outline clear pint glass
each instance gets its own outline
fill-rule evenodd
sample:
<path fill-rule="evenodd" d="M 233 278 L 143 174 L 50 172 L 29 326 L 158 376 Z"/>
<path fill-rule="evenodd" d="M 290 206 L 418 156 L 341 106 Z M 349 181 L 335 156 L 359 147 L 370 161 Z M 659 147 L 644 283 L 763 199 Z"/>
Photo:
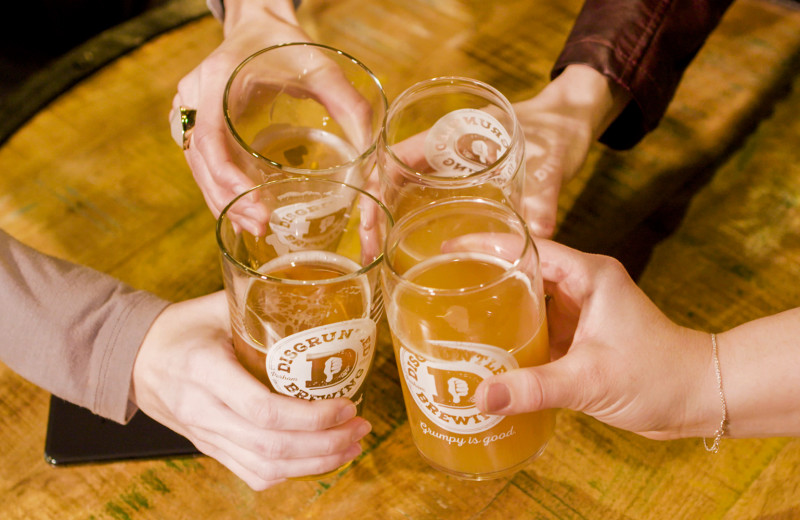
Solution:
<path fill-rule="evenodd" d="M 223 277 L 229 305 L 235 354 L 243 366 L 272 391 L 301 399 L 314 400 L 340 397 L 352 399 L 361 415 L 364 397 L 364 384 L 372 366 L 376 341 L 376 325 L 382 315 L 383 305 L 379 290 L 379 265 L 382 260 L 381 244 L 391 219 L 385 207 L 369 194 L 346 184 L 322 179 L 297 178 L 264 183 L 240 195 L 223 210 L 217 223 L 217 238 L 221 253 Z"/>
<path fill-rule="evenodd" d="M 492 200 L 474 198 L 454 198 L 421 207 L 402 217 L 388 233 L 382 275 L 386 311 L 414 442 L 423 458 L 434 467 L 462 479 L 481 480 L 510 475 L 541 454 L 554 429 L 555 412 L 550 410 L 503 417 L 481 413 L 474 404 L 475 389 L 484 378 L 514 369 L 539 365 L 549 362 L 548 336 L 543 287 L 537 251 L 520 216 L 507 206 Z"/>
<path fill-rule="evenodd" d="M 458 77 L 442 77 L 419 82 L 401 93 L 390 105 L 378 145 L 378 166 L 382 199 L 396 218 L 419 206 L 435 201 L 456 196 L 477 196 L 501 201 L 516 209 L 520 208 L 524 177 L 524 138 L 511 104 L 499 91 L 480 81 Z"/>
<path fill-rule="evenodd" d="M 304 176 L 331 179 L 361 187 L 374 166 L 376 143 L 386 111 L 386 99 L 380 83 L 367 67 L 351 56 L 337 49 L 318 44 L 297 42 L 270 47 L 251 55 L 236 68 L 230 77 L 224 95 L 223 108 L 228 130 L 229 148 L 237 165 L 256 183 L 288 177 Z"/>

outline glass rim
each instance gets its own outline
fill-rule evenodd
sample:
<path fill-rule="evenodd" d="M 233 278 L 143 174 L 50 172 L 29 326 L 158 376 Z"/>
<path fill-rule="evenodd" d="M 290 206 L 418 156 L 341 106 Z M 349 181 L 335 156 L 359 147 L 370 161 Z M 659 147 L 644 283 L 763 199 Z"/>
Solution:
<path fill-rule="evenodd" d="M 351 168 L 356 164 L 365 160 L 376 150 L 380 133 L 362 153 L 347 162 L 322 169 L 315 169 L 297 168 L 279 163 L 257 152 L 243 139 L 234 126 L 229 115 L 229 104 L 228 100 L 231 87 L 237 76 L 246 65 L 268 51 L 291 47 L 312 47 L 331 52 L 344 57 L 363 70 L 377 87 L 382 103 L 384 114 L 384 121 L 388 110 L 388 102 L 382 84 L 375 74 L 361 61 L 344 51 L 328 45 L 310 42 L 288 42 L 267 47 L 255 52 L 239 63 L 230 75 L 227 81 L 223 96 L 223 115 L 225 123 L 231 134 L 237 142 L 247 153 L 255 158 L 266 162 L 273 167 L 287 173 L 311 177 L 316 176 L 325 176 L 340 170 Z"/>
<path fill-rule="evenodd" d="M 242 198 L 256 191 L 278 184 L 314 182 L 340 186 L 356 191 L 358 195 L 363 195 L 377 204 L 386 217 L 388 226 L 393 228 L 394 220 L 388 209 L 382 202 L 367 191 L 349 184 L 328 179 L 303 177 L 273 180 L 256 185 L 238 195 L 226 205 L 217 219 L 215 230 L 217 244 L 221 255 L 225 259 L 238 270 L 251 278 L 255 278 L 274 283 L 303 286 L 324 285 L 343 282 L 363 275 L 374 269 L 381 264 L 385 256 L 382 250 L 369 264 L 363 265 L 357 270 L 336 277 L 317 280 L 297 280 L 277 277 L 262 273 L 244 264 L 232 255 L 222 238 L 222 228 L 224 219 L 230 221 L 229 217 L 225 218 L 228 214 L 230 209 Z"/>
<path fill-rule="evenodd" d="M 440 185 L 456 185 L 468 182 L 490 173 L 509 158 L 514 144 L 518 139 L 521 131 L 517 117 L 509 100 L 496 88 L 482 81 L 476 79 L 458 76 L 440 76 L 418 82 L 401 92 L 388 107 L 378 141 L 380 150 L 385 151 L 391 159 L 393 163 L 399 166 L 403 175 L 423 180 Z M 510 137 L 511 145 L 491 164 L 475 172 L 455 177 L 445 177 L 419 172 L 397 156 L 389 145 L 386 133 L 390 117 L 397 108 L 398 101 L 416 92 L 434 86 L 447 84 L 454 85 L 460 84 L 474 86 L 489 92 L 499 100 L 501 107 L 511 115 L 513 129 Z"/>
<path fill-rule="evenodd" d="M 402 285 L 411 287 L 421 292 L 440 295 L 468 294 L 473 292 L 485 290 L 505 281 L 519 272 L 527 276 L 522 270 L 522 261 L 530 252 L 535 258 L 535 268 L 534 277 L 541 277 L 540 256 L 532 237 L 524 220 L 518 212 L 509 206 L 494 200 L 482 197 L 474 197 L 456 196 L 430 203 L 414 209 L 399 219 L 387 233 L 385 243 L 383 248 L 384 264 L 390 275 Z M 397 249 L 398 241 L 393 240 L 413 218 L 431 211 L 440 210 L 444 206 L 457 204 L 459 203 L 477 203 L 501 210 L 514 220 L 525 237 L 523 248 L 513 262 L 509 262 L 509 266 L 496 278 L 486 283 L 478 285 L 473 285 L 451 289 L 432 287 L 414 282 L 397 272 L 389 252 Z M 486 253 L 490 256 L 498 256 Z"/>

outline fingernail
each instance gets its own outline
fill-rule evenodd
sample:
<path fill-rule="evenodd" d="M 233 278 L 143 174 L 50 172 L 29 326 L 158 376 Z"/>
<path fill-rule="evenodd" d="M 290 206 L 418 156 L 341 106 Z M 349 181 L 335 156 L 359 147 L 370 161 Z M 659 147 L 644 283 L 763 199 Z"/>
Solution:
<path fill-rule="evenodd" d="M 371 431 L 371 424 L 365 420 L 363 423 L 356 428 L 351 439 L 353 443 L 360 440 L 364 437 Z"/>
<path fill-rule="evenodd" d="M 511 397 L 509 388 L 505 384 L 497 383 L 493 383 L 488 388 L 485 395 L 485 404 L 486 412 L 493 413 L 502 410 L 510 404 Z"/>
<path fill-rule="evenodd" d="M 356 406 L 351 403 L 341 409 L 337 416 L 337 423 L 341 424 L 353 418 L 356 414 Z"/>

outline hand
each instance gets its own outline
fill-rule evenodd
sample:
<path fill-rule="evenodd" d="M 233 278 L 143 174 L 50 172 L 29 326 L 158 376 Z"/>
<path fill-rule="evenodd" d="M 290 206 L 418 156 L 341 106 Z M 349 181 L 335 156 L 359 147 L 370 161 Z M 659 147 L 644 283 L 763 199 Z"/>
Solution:
<path fill-rule="evenodd" d="M 617 116 L 631 99 L 629 95 L 592 68 L 581 65 L 570 65 L 535 97 L 513 105 L 526 139 L 526 174 L 522 213 L 534 235 L 547 238 L 552 236 L 555 231 L 560 188 L 577 174 L 584 163 L 591 145 Z"/>
<path fill-rule="evenodd" d="M 360 454 L 359 440 L 371 429 L 369 423 L 357 416 L 354 404 L 346 399 L 307 401 L 273 393 L 248 373 L 237 361 L 232 349 L 227 305 L 224 293 L 218 293 L 168 306 L 156 320 L 143 341 L 133 369 L 134 399 L 142 411 L 154 419 L 186 437 L 202 452 L 218 460 L 256 490 L 265 489 L 287 478 L 324 473 L 333 470 Z"/>
<path fill-rule="evenodd" d="M 225 35 L 224 42 L 196 68 L 179 82 L 178 91 L 173 101 L 173 112 L 183 105 L 197 109 L 190 143 L 185 155 L 210 210 L 216 217 L 234 197 L 261 180 L 248 177 L 234 159 L 236 152 L 229 149 L 231 141 L 223 112 L 222 102 L 227 82 L 236 66 L 253 53 L 271 46 L 292 42 L 310 42 L 308 35 L 299 27 L 291 2 L 287 0 L 254 1 L 246 0 L 226 0 Z M 262 74 L 255 72 L 252 76 L 243 71 L 237 76 L 243 97 L 277 91 L 300 98 L 310 97 L 320 103 L 338 126 L 349 144 L 360 153 L 371 146 L 385 107 L 381 105 L 379 114 L 370 102 L 354 87 L 336 62 L 322 52 L 301 54 L 297 47 L 297 55 L 290 51 L 283 55 Z M 361 187 L 364 183 L 369 168 L 354 167 L 342 181 Z M 244 214 L 230 215 L 243 226 L 262 217 L 255 206 L 246 206 Z M 228 106 L 234 115 L 237 108 Z M 250 175 L 258 175 L 254 168 Z"/>
<path fill-rule="evenodd" d="M 235 67 L 248 56 L 259 50 L 270 46 L 293 41 L 310 41 L 309 37 L 298 25 L 291 2 L 279 0 L 273 1 L 271 8 L 258 6 L 251 1 L 226 1 L 225 40 L 198 66 L 179 82 L 178 91 L 173 101 L 173 111 L 182 105 L 197 109 L 197 116 L 189 149 L 185 151 L 185 157 L 202 192 L 208 206 L 216 218 L 233 198 L 255 184 L 234 163 L 231 154 L 226 146 L 228 132 L 224 118 L 222 107 L 223 94 L 228 80 Z"/>
<path fill-rule="evenodd" d="M 611 258 L 581 253 L 547 240 L 537 239 L 546 293 L 553 295 L 547 309 L 553 362 L 541 366 L 516 370 L 484 380 L 476 391 L 476 404 L 483 412 L 505 415 L 550 408 L 568 408 L 586 413 L 610 425 L 631 431 L 652 439 L 668 439 L 692 436 L 710 436 L 718 425 L 720 409 L 709 335 L 681 327 L 670 321 L 635 284 L 620 264 Z"/>

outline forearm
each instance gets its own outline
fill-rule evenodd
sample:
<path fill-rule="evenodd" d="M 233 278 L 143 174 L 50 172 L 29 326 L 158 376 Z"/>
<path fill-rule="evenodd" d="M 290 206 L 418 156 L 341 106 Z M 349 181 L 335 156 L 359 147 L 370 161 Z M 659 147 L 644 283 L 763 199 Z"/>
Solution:
<path fill-rule="evenodd" d="M 47 256 L 27 247 L 0 231 L 0 358 L 13 370 L 30 381 L 59 396 L 119 422 L 127 420 L 135 409 L 129 399 L 133 363 L 140 344 L 151 323 L 167 303 L 150 294 L 134 290 L 115 279 L 96 271 Z"/>
<path fill-rule="evenodd" d="M 800 307 L 782 313 L 743 324 L 718 336 L 720 367 L 729 416 L 728 435 L 736 438 L 778 436 L 800 436 L 800 343 Z"/>
<path fill-rule="evenodd" d="M 558 111 L 564 111 L 576 120 L 585 124 L 593 139 L 597 139 L 606 129 L 611 122 L 621 113 L 630 100 L 629 92 L 607 77 L 589 66 L 578 64 L 567 66 L 562 73 L 543 89 L 537 97 L 540 105 L 556 107 Z"/>

